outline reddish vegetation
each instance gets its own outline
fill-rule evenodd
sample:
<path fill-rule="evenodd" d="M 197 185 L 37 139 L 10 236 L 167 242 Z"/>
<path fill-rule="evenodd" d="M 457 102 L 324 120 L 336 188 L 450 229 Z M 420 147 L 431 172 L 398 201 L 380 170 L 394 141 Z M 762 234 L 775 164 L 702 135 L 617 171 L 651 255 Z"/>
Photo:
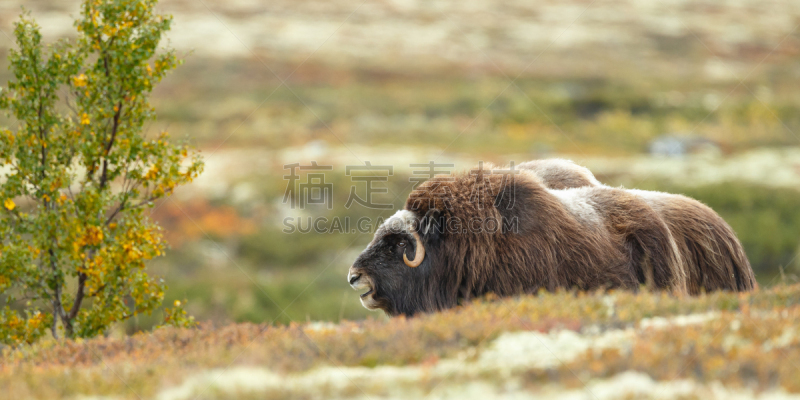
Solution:
<path fill-rule="evenodd" d="M 256 224 L 251 220 L 242 217 L 235 208 L 227 205 L 217 206 L 212 205 L 204 199 L 199 198 L 183 203 L 172 200 L 166 200 L 154 209 L 152 216 L 154 220 L 158 221 L 165 228 L 165 236 L 169 244 L 174 247 L 180 247 L 183 243 L 204 238 L 208 235 L 212 238 L 219 238 L 240 236 L 254 233 L 257 229 Z"/>
<path fill-rule="evenodd" d="M 206 325 L 196 329 L 164 329 L 123 338 L 99 338 L 85 341 L 47 342 L 13 351 L 7 350 L 0 365 L 0 385 L 24 396 L 41 398 L 82 394 L 101 394 L 126 392 L 125 386 L 107 372 L 111 370 L 145 397 L 167 384 L 173 384 L 197 370 L 235 365 L 260 365 L 277 372 L 297 372 L 324 365 L 341 366 L 436 363 L 438 359 L 454 357 L 465 348 L 482 347 L 503 332 L 525 330 L 548 331 L 559 329 L 581 331 L 590 326 L 608 329 L 635 327 L 642 318 L 717 311 L 720 316 L 702 324 L 640 330 L 629 353 L 613 350 L 588 353 L 555 369 L 529 371 L 532 383 L 545 378 L 571 385 L 575 373 L 604 378 L 625 370 L 638 370 L 662 380 L 684 377 L 704 381 L 720 380 L 727 385 L 753 385 L 761 390 L 779 386 L 794 392 L 800 391 L 800 368 L 784 360 L 800 359 L 800 284 L 745 294 L 725 292 L 681 298 L 664 294 L 615 292 L 609 297 L 603 294 L 547 293 L 513 299 L 488 299 L 444 312 L 416 317 L 341 323 L 337 325 L 299 324 L 280 326 L 241 324 L 218 327 Z M 78 369 L 86 374 L 64 374 Z M 47 379 L 48 385 L 37 385 Z"/>

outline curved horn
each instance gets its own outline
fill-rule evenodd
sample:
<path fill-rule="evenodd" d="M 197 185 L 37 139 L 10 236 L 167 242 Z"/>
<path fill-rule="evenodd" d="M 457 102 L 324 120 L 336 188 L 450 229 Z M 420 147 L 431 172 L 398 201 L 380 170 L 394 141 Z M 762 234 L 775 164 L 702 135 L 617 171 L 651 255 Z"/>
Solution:
<path fill-rule="evenodd" d="M 425 249 L 420 238 L 420 237 L 416 231 L 412 231 L 412 234 L 415 240 L 416 248 L 416 252 L 414 260 L 409 260 L 405 252 L 403 254 L 403 258 L 405 263 L 408 267 L 415 268 L 419 266 L 422 262 L 424 258 L 425 254 Z"/>

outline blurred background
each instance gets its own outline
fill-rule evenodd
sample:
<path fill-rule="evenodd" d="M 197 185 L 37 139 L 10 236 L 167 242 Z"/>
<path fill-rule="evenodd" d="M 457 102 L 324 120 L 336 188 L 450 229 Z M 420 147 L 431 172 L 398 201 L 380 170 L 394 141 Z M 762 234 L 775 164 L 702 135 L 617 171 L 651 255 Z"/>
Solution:
<path fill-rule="evenodd" d="M 796 279 L 800 265 L 800 2 L 752 0 L 725 1 L 621 0 L 503 1 L 311 0 L 161 0 L 159 9 L 175 17 L 168 43 L 182 54 L 186 63 L 164 80 L 151 97 L 159 118 L 146 129 L 150 136 L 166 129 L 175 138 L 188 138 L 205 155 L 206 169 L 202 177 L 154 207 L 151 215 L 163 226 L 172 249 L 150 267 L 168 282 L 167 301 L 189 299 L 189 310 L 198 320 L 219 323 L 357 319 L 383 316 L 365 311 L 345 281 L 346 270 L 373 235 L 359 232 L 287 233 L 286 217 L 308 229 L 308 218 L 386 218 L 401 208 L 415 181 L 410 164 L 451 164 L 437 170 L 465 170 L 482 161 L 504 164 L 548 157 L 566 157 L 590 168 L 603 183 L 687 194 L 708 204 L 723 216 L 740 236 L 762 286 Z M 74 35 L 72 22 L 79 12 L 79 1 L 26 0 L 24 5 L 42 27 L 47 41 Z M 286 189 L 309 181 L 309 170 L 297 170 L 296 182 L 290 182 L 288 164 L 312 165 L 325 165 L 324 183 L 332 186 L 325 204 L 292 208 Z M 367 163 L 394 167 L 371 175 L 385 177 L 369 184 L 386 192 L 374 194 L 373 203 L 392 204 L 387 210 L 347 204 L 352 189 L 363 199 L 367 183 L 345 169 Z M 0 51 L 5 64 L 13 23 L 21 11 L 18 1 L 1 1 L 0 6 Z M 149 328 L 158 318 L 144 316 L 126 323 L 128 333 Z M 0 81 L 9 80 L 7 68 L 0 68 Z"/>

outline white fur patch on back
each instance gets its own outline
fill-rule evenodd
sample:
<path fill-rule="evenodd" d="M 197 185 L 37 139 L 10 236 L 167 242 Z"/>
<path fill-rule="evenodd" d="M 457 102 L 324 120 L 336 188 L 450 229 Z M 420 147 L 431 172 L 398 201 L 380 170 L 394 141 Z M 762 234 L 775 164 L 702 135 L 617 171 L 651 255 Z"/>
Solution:
<path fill-rule="evenodd" d="M 637 196 L 642 198 L 646 200 L 664 200 L 669 197 L 674 195 L 668 193 L 656 191 L 652 191 L 636 189 L 626 189 L 626 191 Z"/>
<path fill-rule="evenodd" d="M 585 225 L 596 226 L 602 224 L 602 219 L 595 205 L 590 198 L 590 193 L 593 188 L 589 187 L 574 188 L 559 190 L 554 190 L 548 189 L 548 192 L 556 197 L 575 218 Z"/>
<path fill-rule="evenodd" d="M 627 192 L 633 194 L 647 202 L 652 208 L 658 212 L 667 204 L 673 199 L 679 196 L 674 194 L 656 191 L 652 191 L 636 189 L 626 189 Z"/>

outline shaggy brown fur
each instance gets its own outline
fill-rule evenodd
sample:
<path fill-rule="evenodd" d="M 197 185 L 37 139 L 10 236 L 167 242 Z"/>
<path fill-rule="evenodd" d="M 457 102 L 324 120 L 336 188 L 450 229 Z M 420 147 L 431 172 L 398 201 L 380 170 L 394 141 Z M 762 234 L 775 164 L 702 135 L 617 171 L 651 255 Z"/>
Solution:
<path fill-rule="evenodd" d="M 684 196 L 659 192 L 636 190 L 629 190 L 627 191 L 645 200 L 665 221 L 677 243 L 685 266 L 687 278 L 687 289 L 690 294 L 698 294 L 703 291 L 722 290 L 745 291 L 753 290 L 757 285 L 752 269 L 744 251 L 734 232 L 726 222 L 710 208 L 698 201 Z M 551 159 L 530 161 L 519 165 L 518 168 L 533 171 L 540 177 L 545 185 L 552 188 L 576 188 L 590 186 L 602 186 L 588 169 L 566 160 Z"/>
<path fill-rule="evenodd" d="M 605 187 L 590 187 L 560 191 L 548 190 L 534 173 L 524 171 L 512 179 L 479 170 L 475 173 L 438 176 L 424 183 L 408 197 L 405 208 L 379 228 L 373 241 L 357 259 L 349 271 L 348 280 L 353 287 L 369 289 L 362 296 L 362 305 L 372 309 L 381 309 L 392 315 L 434 311 L 454 306 L 461 301 L 491 292 L 503 296 L 562 288 L 589 290 L 601 288 L 623 288 L 637 290 L 642 282 L 661 289 L 686 292 L 686 278 L 680 266 L 680 255 L 667 227 L 649 205 L 638 197 L 622 190 Z M 412 259 L 420 244 L 424 246 L 425 256 L 419 267 L 411 268 L 403 263 L 403 253 Z M 497 229 L 476 229 L 467 221 L 480 221 Z M 413 238 L 414 231 L 420 235 L 420 243 Z"/>

